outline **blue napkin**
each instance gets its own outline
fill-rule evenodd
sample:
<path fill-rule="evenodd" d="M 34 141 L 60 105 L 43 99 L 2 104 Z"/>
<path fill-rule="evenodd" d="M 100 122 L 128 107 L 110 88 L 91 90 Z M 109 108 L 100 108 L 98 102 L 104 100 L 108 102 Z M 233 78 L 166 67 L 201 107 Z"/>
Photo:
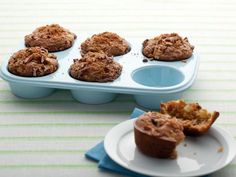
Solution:
<path fill-rule="evenodd" d="M 109 170 L 109 171 L 118 173 L 124 175 L 135 177 L 148 177 L 132 171 L 131 171 L 122 167 L 112 160 L 106 153 L 104 148 L 103 141 L 102 141 L 94 147 L 88 151 L 87 151 L 85 155 L 87 158 L 92 160 L 98 162 L 98 167 L 105 170 Z M 130 117 L 131 119 L 134 118 L 135 118 L 143 114 L 144 112 L 144 111 L 137 108 L 135 108 L 132 113 Z"/>
<path fill-rule="evenodd" d="M 94 160 L 92 161 L 98 162 L 98 167 L 101 169 L 107 170 L 109 171 L 118 173 L 124 175 L 134 177 L 148 177 L 148 176 L 137 173 L 124 168 L 119 165 L 111 159 L 110 158 L 106 153 L 104 147 L 103 141 L 88 151 L 86 152 L 85 156 L 89 159 Z M 144 112 L 144 111 L 137 108 L 135 108 L 132 113 L 130 117 L 131 119 L 134 118 L 135 118 L 143 114 Z M 206 175 L 205 177 L 207 177 Z"/>

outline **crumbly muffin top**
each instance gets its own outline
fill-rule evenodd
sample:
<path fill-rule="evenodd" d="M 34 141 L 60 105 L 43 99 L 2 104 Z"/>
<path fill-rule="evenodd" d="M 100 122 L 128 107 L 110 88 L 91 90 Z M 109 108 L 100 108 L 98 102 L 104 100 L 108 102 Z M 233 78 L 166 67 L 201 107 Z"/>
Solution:
<path fill-rule="evenodd" d="M 173 33 L 169 34 L 162 34 L 152 39 L 146 39 L 143 43 L 143 54 L 147 57 L 152 59 L 161 60 L 172 61 L 185 59 L 189 58 L 192 54 L 193 52 L 194 46 L 191 45 L 188 40 L 187 37 L 183 38 L 176 33 Z"/>
<path fill-rule="evenodd" d="M 36 28 L 32 33 L 32 35 L 31 33 L 32 38 L 36 39 L 38 38 L 43 39 L 41 38 L 46 38 L 46 39 L 50 38 L 65 37 L 63 38 L 69 37 L 74 39 L 75 37 L 76 39 L 76 35 L 68 30 L 69 29 L 66 29 L 57 24 L 50 24 L 52 25 L 48 25 Z"/>
<path fill-rule="evenodd" d="M 25 45 L 28 47 L 34 47 L 36 46 L 43 47 L 48 50 L 48 51 L 53 52 L 64 50 L 71 47 L 73 45 L 75 38 L 76 40 L 76 35 L 68 30 L 62 27 L 57 24 L 51 24 L 53 25 L 48 25 L 40 27 L 36 29 L 30 34 L 25 36 Z"/>
<path fill-rule="evenodd" d="M 130 47 L 126 40 L 122 38 L 118 35 L 116 33 L 108 32 L 104 32 L 102 33 L 93 35 L 91 38 L 89 38 L 81 44 L 81 53 L 82 55 L 90 51 L 93 52 L 97 52 L 101 51 L 105 52 L 108 56 L 117 56 L 125 54 L 129 52 L 130 51 Z"/>
<path fill-rule="evenodd" d="M 16 75 L 23 76 L 34 76 L 32 77 L 43 76 L 52 73 L 56 71 L 58 67 L 58 63 L 57 58 L 54 54 L 49 54 L 47 50 L 41 47 L 30 47 L 32 48 L 28 48 L 20 50 L 12 55 L 9 60 L 8 65 L 8 70 L 12 73 Z"/>
<path fill-rule="evenodd" d="M 139 130 L 151 136 L 168 139 L 177 142 L 177 144 L 183 140 L 185 136 L 184 137 L 183 131 L 183 127 L 181 123 L 174 117 L 172 117 L 168 115 L 162 114 L 158 112 L 147 112 L 139 117 L 136 121 L 135 123 L 135 127 Z"/>
<path fill-rule="evenodd" d="M 71 65 L 70 70 L 70 75 L 74 78 L 80 80 L 94 82 L 107 82 L 112 81 L 116 79 L 120 76 L 122 70 L 122 66 L 118 63 L 114 61 L 112 57 L 108 57 L 105 53 L 101 52 L 88 52 L 80 59 L 76 59 L 74 60 L 74 64 Z"/>

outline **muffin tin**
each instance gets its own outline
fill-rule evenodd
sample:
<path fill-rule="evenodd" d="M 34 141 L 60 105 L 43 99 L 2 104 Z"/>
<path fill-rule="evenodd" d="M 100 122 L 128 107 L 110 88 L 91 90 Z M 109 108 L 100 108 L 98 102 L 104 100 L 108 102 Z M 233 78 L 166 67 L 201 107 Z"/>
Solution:
<path fill-rule="evenodd" d="M 53 53 L 58 57 L 59 67 L 57 71 L 49 75 L 41 77 L 24 77 L 13 75 L 8 71 L 7 66 L 10 56 L 4 60 L 1 66 L 0 75 L 4 80 L 8 81 L 12 92 L 14 95 L 25 98 L 39 98 L 47 96 L 53 93 L 57 89 L 67 89 L 71 91 L 73 97 L 80 102 L 90 104 L 102 104 L 112 101 L 118 93 L 133 95 L 137 103 L 142 106 L 151 109 L 158 109 L 161 102 L 181 98 L 184 91 L 191 87 L 196 78 L 199 63 L 198 56 L 194 51 L 192 57 L 185 61 L 166 62 L 160 61 L 153 61 L 143 62 L 145 58 L 142 53 L 142 44 L 143 40 L 128 40 L 131 46 L 131 51 L 125 55 L 114 57 L 114 60 L 120 63 L 123 67 L 121 75 L 119 78 L 112 82 L 103 83 L 79 81 L 73 78 L 69 75 L 69 68 L 75 58 L 80 58 L 80 53 L 79 46 L 86 38 L 82 38 L 78 37 L 72 47 L 64 51 Z M 25 48 L 23 41 L 21 44 L 14 52 L 19 50 Z"/>

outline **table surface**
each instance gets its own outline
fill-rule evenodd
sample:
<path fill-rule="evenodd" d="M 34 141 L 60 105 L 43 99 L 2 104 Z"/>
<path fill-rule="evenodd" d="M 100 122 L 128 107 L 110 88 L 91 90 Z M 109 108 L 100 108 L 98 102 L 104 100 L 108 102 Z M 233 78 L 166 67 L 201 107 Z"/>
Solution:
<path fill-rule="evenodd" d="M 212 110 L 220 111 L 221 115 L 216 124 L 227 129 L 236 137 L 236 58 L 236 10 L 236 1 L 232 0 L 137 0 L 102 0 L 98 1 L 88 0 L 39 0 L 35 1 L 29 0 L 1 0 L 0 5 L 0 60 L 6 58 L 23 39 L 23 37 L 37 27 L 45 24 L 58 23 L 76 33 L 79 37 L 81 33 L 89 32 L 94 33 L 106 31 L 112 31 L 128 38 L 134 38 L 145 39 L 161 33 L 177 32 L 184 36 L 188 36 L 191 43 L 195 44 L 195 50 L 199 52 L 201 57 L 199 72 L 197 80 L 193 87 L 186 92 L 184 99 L 191 101 L 197 101 L 202 105 Z M 85 159 L 84 154 L 87 150 L 102 140 L 109 129 L 120 122 L 126 120 L 134 107 L 138 107 L 131 96 L 120 95 L 114 102 L 102 105 L 84 105 L 73 100 L 69 92 L 61 89 L 49 97 L 43 99 L 29 100 L 18 98 L 11 94 L 7 82 L 0 80 L 0 176 L 9 177 L 15 176 L 28 177 L 55 176 L 59 177 L 96 176 L 120 176 L 115 174 L 100 172 L 95 164 Z M 211 176 L 236 176 L 236 161 L 234 160 L 230 165 Z"/>

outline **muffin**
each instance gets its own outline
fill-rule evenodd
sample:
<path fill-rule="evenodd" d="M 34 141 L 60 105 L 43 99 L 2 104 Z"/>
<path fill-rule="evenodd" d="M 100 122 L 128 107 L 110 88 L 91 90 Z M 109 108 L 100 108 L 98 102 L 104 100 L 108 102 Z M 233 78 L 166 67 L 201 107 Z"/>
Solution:
<path fill-rule="evenodd" d="M 105 53 L 101 52 L 88 52 L 80 59 L 74 59 L 74 64 L 71 65 L 70 70 L 69 72 L 72 77 L 78 80 L 93 82 L 108 82 L 113 81 L 119 77 L 121 73 L 122 69 L 121 65 L 115 61 L 114 62 L 112 57 L 108 57 Z"/>
<path fill-rule="evenodd" d="M 175 150 L 177 145 L 184 140 L 185 136 L 183 132 L 183 127 L 181 123 L 175 118 L 168 115 L 162 114 L 158 112 L 147 112 L 142 115 L 135 121 L 134 126 L 135 143 L 136 143 L 138 149 L 144 154 L 152 157 L 163 158 L 176 158 L 177 156 L 176 150 Z"/>
<path fill-rule="evenodd" d="M 76 39 L 76 35 L 68 30 L 62 27 L 57 24 L 51 24 L 53 25 L 48 25 L 40 27 L 36 29 L 30 34 L 25 36 L 25 43 L 26 47 L 34 47 L 36 46 L 43 47 L 49 51 L 49 52 L 53 52 L 60 51 L 70 48 L 73 44 L 75 39 Z"/>
<path fill-rule="evenodd" d="M 185 135 L 196 136 L 202 135 L 202 134 L 206 133 L 211 126 L 218 117 L 219 116 L 219 112 L 213 111 L 215 112 L 209 112 L 205 109 L 204 109 L 197 103 L 186 103 L 182 100 L 177 100 L 175 101 L 170 101 L 165 103 L 161 103 L 160 107 L 160 111 L 161 113 L 170 115 L 175 117 L 182 122 L 184 129 L 184 131 Z"/>
<path fill-rule="evenodd" d="M 176 33 L 173 33 L 169 34 L 162 34 L 152 39 L 146 39 L 143 43 L 143 47 L 142 51 L 145 56 L 154 60 L 171 61 L 176 61 L 180 60 L 187 59 L 192 56 L 192 55 L 194 48 L 188 41 L 187 37 L 183 38 Z"/>
<path fill-rule="evenodd" d="M 20 50 L 12 55 L 9 60 L 8 63 L 8 69 L 11 73 L 19 76 L 32 77 L 44 76 L 50 74 L 54 72 L 58 69 L 58 64 L 57 57 L 53 54 L 49 54 L 47 50 L 41 47 L 31 47 L 24 49 Z"/>
<path fill-rule="evenodd" d="M 90 51 L 91 52 L 97 52 L 102 51 L 105 53 L 109 56 L 116 56 L 123 55 L 129 52 L 130 51 L 130 47 L 127 41 L 115 33 L 109 32 L 104 32 L 102 33 L 93 35 L 91 38 L 89 38 L 82 43 L 81 46 L 81 54 L 83 55 Z"/>

